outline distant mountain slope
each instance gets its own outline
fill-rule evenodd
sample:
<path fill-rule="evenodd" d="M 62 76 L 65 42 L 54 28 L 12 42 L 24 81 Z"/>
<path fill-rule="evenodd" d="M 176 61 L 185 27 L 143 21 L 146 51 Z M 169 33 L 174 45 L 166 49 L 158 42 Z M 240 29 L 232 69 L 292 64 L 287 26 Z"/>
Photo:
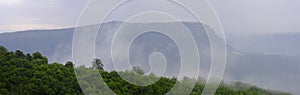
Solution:
<path fill-rule="evenodd" d="M 6 33 L 0 34 L 0 44 L 5 46 L 11 50 L 23 50 L 30 53 L 34 52 L 38 50 L 45 55 L 50 58 L 50 61 L 58 61 L 60 62 L 69 60 L 69 55 L 71 51 L 71 46 L 73 34 L 73 28 L 69 28 L 71 29 L 67 29 L 47 30 L 40 30 L 24 31 L 12 33 Z M 59 54 L 56 53 L 58 53 L 57 51 L 59 50 Z M 61 55 L 59 56 L 54 56 L 56 55 Z"/>

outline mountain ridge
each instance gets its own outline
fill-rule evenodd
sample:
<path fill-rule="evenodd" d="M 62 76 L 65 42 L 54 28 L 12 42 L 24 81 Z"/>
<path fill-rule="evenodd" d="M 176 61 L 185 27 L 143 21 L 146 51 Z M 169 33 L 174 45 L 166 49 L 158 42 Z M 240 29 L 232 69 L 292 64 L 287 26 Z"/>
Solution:
<path fill-rule="evenodd" d="M 300 80 L 300 77 L 298 77 L 298 73 L 300 73 L 299 59 L 297 57 L 293 57 L 282 55 L 269 55 L 258 53 L 254 53 L 238 50 L 234 48 L 227 44 L 228 53 L 227 60 L 227 65 L 224 77 L 225 80 L 233 80 L 244 81 L 256 84 L 263 87 L 268 88 L 279 90 L 284 90 L 295 93 L 300 93 L 299 91 L 292 89 L 298 87 L 295 80 Z M 4 33 L 0 34 L 0 44 L 8 48 L 13 51 L 16 50 L 22 50 L 25 52 L 32 53 L 37 50 L 41 51 L 41 53 L 49 58 L 50 62 L 55 62 L 64 63 L 67 61 L 71 60 L 72 40 L 73 38 L 74 28 L 69 28 L 65 29 L 43 30 L 24 31 L 22 32 L 8 33 Z M 199 45 L 201 47 L 201 51 L 200 51 L 202 75 L 206 78 L 209 71 L 210 65 L 210 55 L 211 53 L 209 48 L 210 43 L 209 43 L 207 35 L 203 29 L 200 23 L 184 23 L 192 32 L 200 32 L 197 35 Z M 97 53 L 96 57 L 103 58 L 106 63 L 106 69 L 112 69 L 111 61 L 105 57 L 108 53 L 101 49 L 105 48 L 109 48 L 109 43 L 102 39 L 110 39 L 111 36 L 110 33 L 115 30 L 117 26 L 121 24 L 120 22 L 112 22 L 103 24 L 103 30 L 108 32 L 101 32 L 97 37 L 97 44 L 101 44 L 106 47 L 98 46 L 96 47 L 100 48 Z M 157 48 L 148 48 L 141 44 L 137 42 L 136 46 L 144 47 L 147 53 L 154 51 Z M 146 38 L 141 38 L 141 42 L 149 43 L 153 41 Z M 169 41 L 161 41 L 162 45 L 170 42 Z M 145 61 L 147 56 L 143 56 L 142 61 Z M 174 56 L 169 58 L 171 59 L 176 59 L 178 57 Z M 140 56 L 131 56 L 134 58 L 138 58 Z M 175 48 L 171 48 L 170 51 L 177 49 Z M 166 54 L 166 56 L 170 56 L 173 54 Z M 149 66 L 145 65 L 145 70 Z M 284 77 L 289 77 L 292 76 L 292 77 L 288 79 Z M 132 60 L 137 62 L 141 60 Z M 133 23 L 132 27 L 136 26 Z M 178 64 L 175 60 L 174 63 Z M 158 34 L 156 37 L 160 37 Z M 161 38 L 164 39 L 169 39 L 167 38 Z M 138 52 L 133 54 L 138 54 Z M 281 87 L 284 85 L 285 87 Z"/>

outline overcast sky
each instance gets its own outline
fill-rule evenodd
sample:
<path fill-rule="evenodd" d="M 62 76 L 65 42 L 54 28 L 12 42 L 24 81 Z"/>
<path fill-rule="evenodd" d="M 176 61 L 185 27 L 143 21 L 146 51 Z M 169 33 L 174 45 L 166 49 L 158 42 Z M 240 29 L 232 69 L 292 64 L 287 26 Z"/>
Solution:
<path fill-rule="evenodd" d="M 300 0 L 210 0 L 212 4 L 219 16 L 226 32 L 241 33 L 268 33 L 289 32 L 300 32 L 300 11 L 299 13 L 300 7 Z"/>
<path fill-rule="evenodd" d="M 209 0 L 216 11 L 224 27 L 226 33 L 237 33 L 241 34 L 250 33 L 267 33 L 290 32 L 300 32 L 300 11 L 300 0 Z M 75 25 L 78 18 L 81 12 L 89 0 L 0 0 L 0 33 L 6 32 L 10 32 L 23 30 L 40 29 L 52 29 L 68 27 L 72 27 Z M 141 8 L 141 6 L 131 6 L 134 8 Z M 188 20 L 188 17 L 183 17 L 182 19 Z"/>
<path fill-rule="evenodd" d="M 50 29 L 57 28 L 70 27 L 74 26 L 80 14 L 88 0 L 0 0 L 0 33 L 3 32 L 8 32 L 21 30 L 40 29 Z"/>

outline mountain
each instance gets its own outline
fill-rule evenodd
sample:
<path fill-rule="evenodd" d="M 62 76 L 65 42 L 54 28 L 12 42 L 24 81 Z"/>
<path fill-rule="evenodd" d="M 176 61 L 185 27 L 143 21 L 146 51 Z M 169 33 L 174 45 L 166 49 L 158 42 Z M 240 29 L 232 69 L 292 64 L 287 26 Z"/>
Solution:
<path fill-rule="evenodd" d="M 70 29 L 45 30 L 41 30 L 23 31 L 12 33 L 6 33 L 0 34 L 0 44 L 5 46 L 11 50 L 24 50 L 24 52 L 32 53 L 38 50 L 43 54 L 48 57 L 49 57 L 50 61 L 55 62 L 53 61 L 64 62 L 71 59 L 69 57 L 71 53 L 71 46 L 73 34 L 73 28 L 69 28 Z"/>
<path fill-rule="evenodd" d="M 300 76 L 299 77 L 300 69 L 299 59 L 297 55 L 274 54 L 270 54 L 258 52 L 252 52 L 252 50 L 246 51 L 249 49 L 240 49 L 240 47 L 232 47 L 231 45 L 227 45 L 227 66 L 225 72 L 224 81 L 243 81 L 256 84 L 265 88 L 281 90 L 297 94 L 300 94 L 300 91 L 295 88 L 299 88 L 299 84 Z M 41 53 L 49 58 L 50 62 L 57 62 L 64 63 L 69 60 L 71 60 L 72 41 L 74 28 L 70 28 L 66 29 L 46 30 L 34 30 L 0 34 L 0 44 L 12 50 L 22 50 L 25 52 L 31 53 L 39 50 Z M 153 32 L 141 35 L 135 39 L 130 50 L 130 60 L 133 66 L 141 66 L 146 72 L 150 70 L 148 60 L 152 52 L 162 52 L 166 58 L 167 64 L 166 75 L 173 76 L 177 74 L 180 67 L 180 56 L 179 49 L 174 42 L 168 36 L 157 33 Z M 115 31 L 123 22 L 115 22 L 104 23 L 97 36 L 96 45 L 96 56 L 104 61 L 106 71 L 107 70 L 114 70 L 110 56 L 111 41 Z M 202 27 L 208 27 L 199 23 L 189 22 L 183 22 L 187 29 L 191 31 L 192 35 L 196 38 L 196 42 L 200 52 L 201 70 L 201 76 L 206 77 L 209 71 L 210 65 L 210 58 L 211 52 L 209 40 L 207 34 Z M 135 29 L 144 28 L 150 25 L 163 26 L 166 24 L 176 24 L 176 22 L 171 22 L 167 23 L 130 23 L 127 29 L 129 31 L 135 31 Z M 255 49 L 258 45 L 254 44 L 248 47 Z M 123 47 L 119 47 L 120 53 L 124 51 Z M 85 26 L 85 28 L 94 27 L 92 26 Z"/>

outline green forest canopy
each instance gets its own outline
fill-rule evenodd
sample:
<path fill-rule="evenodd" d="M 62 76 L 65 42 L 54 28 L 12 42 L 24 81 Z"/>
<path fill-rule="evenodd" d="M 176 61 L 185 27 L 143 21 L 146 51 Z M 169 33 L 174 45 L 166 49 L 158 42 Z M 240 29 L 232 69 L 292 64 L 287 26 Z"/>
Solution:
<path fill-rule="evenodd" d="M 14 52 L 10 52 L 4 47 L 0 45 L 0 94 L 7 95 L 18 95 L 22 94 L 29 95 L 73 95 L 84 94 L 77 80 L 76 76 L 74 72 L 74 64 L 69 61 L 65 65 L 57 63 L 53 63 L 49 64 L 47 58 L 43 56 L 38 52 L 31 54 L 24 54 L 22 51 L 18 50 Z M 158 77 L 154 75 L 144 75 L 144 77 L 159 78 L 160 80 L 156 83 L 152 85 L 148 86 L 143 86 L 141 87 L 128 83 L 120 77 L 116 71 L 108 72 L 103 70 L 103 63 L 100 64 L 101 60 L 96 60 L 98 65 L 92 67 L 95 68 L 87 68 L 83 66 L 75 67 L 75 68 L 88 71 L 97 69 L 103 78 L 107 86 L 116 93 L 120 95 L 162 95 L 168 92 L 174 85 L 178 80 L 175 78 Z M 251 85 L 239 82 L 229 84 L 221 84 L 216 93 L 216 95 L 291 95 L 288 93 L 268 90 Z M 203 82 L 198 81 L 191 94 L 192 95 L 201 95 L 204 86 Z M 84 89 L 86 94 L 105 94 L 105 92 L 93 92 L 93 89 L 102 89 L 98 87 L 88 87 Z M 183 89 L 171 94 L 183 94 L 185 88 L 179 88 Z M 132 74 L 132 71 L 121 72 L 121 73 Z M 82 84 L 82 86 L 90 86 L 86 81 L 86 84 Z M 86 76 L 81 76 L 84 77 L 93 76 L 88 74 L 87 72 Z M 184 79 L 183 81 L 188 81 L 193 79 Z M 141 77 L 142 82 L 147 82 L 147 80 L 143 80 Z"/>

